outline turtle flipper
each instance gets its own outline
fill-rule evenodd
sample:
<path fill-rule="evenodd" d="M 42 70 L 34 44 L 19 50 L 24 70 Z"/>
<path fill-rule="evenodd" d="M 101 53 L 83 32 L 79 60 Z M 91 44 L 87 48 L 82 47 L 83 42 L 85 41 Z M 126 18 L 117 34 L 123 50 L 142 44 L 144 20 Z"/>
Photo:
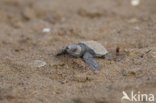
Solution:
<path fill-rule="evenodd" d="M 63 54 L 67 53 L 66 52 L 66 49 L 64 48 L 60 50 L 56 53 L 56 56 Z"/>
<path fill-rule="evenodd" d="M 108 59 L 117 59 L 119 57 L 110 57 L 107 53 L 104 57 Z"/>
<path fill-rule="evenodd" d="M 99 65 L 94 58 L 93 55 L 89 54 L 91 53 L 86 52 L 83 56 L 84 61 L 86 62 L 90 69 L 91 68 L 93 70 L 98 70 L 99 69 Z"/>

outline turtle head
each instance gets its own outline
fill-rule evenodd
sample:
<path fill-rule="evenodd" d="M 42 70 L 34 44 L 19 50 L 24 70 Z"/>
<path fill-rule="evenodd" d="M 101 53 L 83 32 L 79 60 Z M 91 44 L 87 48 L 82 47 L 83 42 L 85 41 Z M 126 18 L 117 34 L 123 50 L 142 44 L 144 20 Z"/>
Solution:
<path fill-rule="evenodd" d="M 81 52 L 81 46 L 75 43 L 67 45 L 66 49 L 67 53 L 75 57 L 80 57 L 82 55 Z"/>

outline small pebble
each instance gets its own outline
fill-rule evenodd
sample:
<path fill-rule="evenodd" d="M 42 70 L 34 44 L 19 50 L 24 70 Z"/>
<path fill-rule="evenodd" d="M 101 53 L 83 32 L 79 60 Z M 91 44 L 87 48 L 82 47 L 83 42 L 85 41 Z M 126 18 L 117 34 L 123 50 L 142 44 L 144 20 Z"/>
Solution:
<path fill-rule="evenodd" d="M 136 6 L 140 4 L 140 0 L 131 0 L 131 4 L 132 6 Z"/>
<path fill-rule="evenodd" d="M 46 65 L 46 63 L 40 60 L 35 60 L 29 64 L 33 67 L 41 67 L 45 65 Z"/>
<path fill-rule="evenodd" d="M 50 28 L 45 28 L 41 31 L 44 32 L 50 32 Z"/>
<path fill-rule="evenodd" d="M 136 25 L 135 30 L 139 30 L 141 29 L 137 26 Z"/>
<path fill-rule="evenodd" d="M 138 19 L 136 18 L 132 18 L 128 20 L 128 23 L 134 23 L 138 22 Z"/>

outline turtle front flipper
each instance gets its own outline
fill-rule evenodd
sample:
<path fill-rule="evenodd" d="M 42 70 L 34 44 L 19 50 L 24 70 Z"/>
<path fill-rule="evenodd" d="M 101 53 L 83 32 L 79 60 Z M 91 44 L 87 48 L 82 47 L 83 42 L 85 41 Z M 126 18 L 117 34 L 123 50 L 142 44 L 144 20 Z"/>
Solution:
<path fill-rule="evenodd" d="M 99 69 L 99 65 L 94 58 L 93 55 L 89 54 L 91 53 L 86 52 L 83 56 L 84 61 L 86 62 L 90 69 L 91 68 L 93 70 L 98 70 Z"/>
<path fill-rule="evenodd" d="M 66 52 L 66 49 L 64 48 L 60 50 L 56 53 L 56 56 L 63 54 L 67 53 Z"/>

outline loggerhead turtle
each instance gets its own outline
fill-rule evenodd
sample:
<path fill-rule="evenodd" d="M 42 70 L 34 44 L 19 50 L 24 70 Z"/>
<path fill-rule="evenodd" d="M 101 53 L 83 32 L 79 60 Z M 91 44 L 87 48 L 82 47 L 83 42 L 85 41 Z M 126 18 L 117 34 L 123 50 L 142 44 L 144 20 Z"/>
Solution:
<path fill-rule="evenodd" d="M 94 57 L 98 57 L 110 59 L 115 59 L 118 57 L 111 57 L 108 55 L 108 51 L 106 50 L 104 46 L 103 46 L 99 43 L 95 41 L 82 41 L 84 42 L 70 44 L 65 47 L 67 48 L 62 49 L 59 51 L 58 51 L 56 55 L 60 55 L 66 53 L 66 52 L 70 55 L 74 56 L 75 57 L 83 57 L 84 61 L 86 62 L 90 69 L 91 68 L 93 70 L 97 70 L 99 69 L 99 65 L 94 58 Z"/>

